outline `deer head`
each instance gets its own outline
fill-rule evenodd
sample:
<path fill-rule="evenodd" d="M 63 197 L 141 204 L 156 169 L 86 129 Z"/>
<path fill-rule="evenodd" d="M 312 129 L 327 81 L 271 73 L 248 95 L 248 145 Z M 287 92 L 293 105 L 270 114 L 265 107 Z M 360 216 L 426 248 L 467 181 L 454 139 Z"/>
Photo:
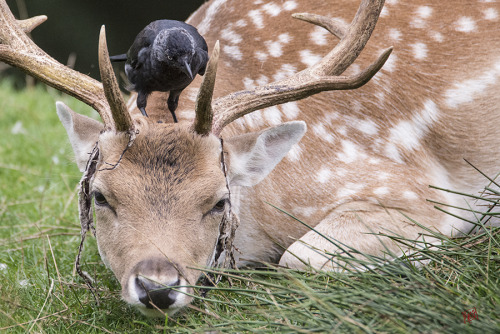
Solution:
<path fill-rule="evenodd" d="M 22 69 L 52 86 L 81 100 L 99 112 L 104 124 L 72 112 L 63 103 L 57 102 L 57 112 L 68 133 L 80 171 L 88 173 L 91 163 L 95 169 L 89 178 L 88 193 L 92 195 L 97 222 L 96 233 L 99 251 L 103 260 L 121 282 L 123 298 L 146 314 L 172 313 L 191 301 L 192 287 L 201 275 L 199 268 L 213 265 L 227 243 L 220 243 L 225 236 L 224 222 L 237 220 L 231 211 L 231 192 L 236 187 L 252 187 L 264 179 L 306 132 L 306 124 L 300 121 L 290 122 L 260 131 L 222 139 L 221 132 L 231 122 L 255 110 L 304 98 L 323 91 L 353 89 L 364 85 L 383 65 L 392 50 L 387 48 L 371 66 L 352 77 L 340 76 L 357 58 L 371 35 L 383 5 L 383 0 L 363 0 L 351 25 L 310 14 L 295 14 L 294 17 L 321 26 L 339 38 L 340 42 L 318 63 L 288 78 L 250 90 L 235 92 L 212 101 L 219 51 L 218 43 L 214 46 L 206 74 L 198 94 L 194 122 L 159 123 L 154 119 L 130 115 L 120 94 L 109 60 L 103 27 L 100 35 L 99 56 L 102 84 L 55 61 L 36 46 L 24 33 L 46 19 L 39 17 L 26 21 L 15 21 L 4 0 L 0 0 L 0 60 Z"/>

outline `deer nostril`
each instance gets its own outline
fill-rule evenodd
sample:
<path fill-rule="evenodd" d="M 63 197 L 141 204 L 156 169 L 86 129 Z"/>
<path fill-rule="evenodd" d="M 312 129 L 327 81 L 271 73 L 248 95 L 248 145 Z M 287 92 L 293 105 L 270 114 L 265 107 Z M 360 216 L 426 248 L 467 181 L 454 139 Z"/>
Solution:
<path fill-rule="evenodd" d="M 142 303 L 148 308 L 153 309 L 153 308 L 166 309 L 175 302 L 177 297 L 179 293 L 169 288 L 169 286 L 176 286 L 180 284 L 180 279 L 174 284 L 163 284 L 155 282 L 146 278 L 142 276 L 137 276 L 135 279 L 136 290 L 138 294 L 139 300 Z"/>

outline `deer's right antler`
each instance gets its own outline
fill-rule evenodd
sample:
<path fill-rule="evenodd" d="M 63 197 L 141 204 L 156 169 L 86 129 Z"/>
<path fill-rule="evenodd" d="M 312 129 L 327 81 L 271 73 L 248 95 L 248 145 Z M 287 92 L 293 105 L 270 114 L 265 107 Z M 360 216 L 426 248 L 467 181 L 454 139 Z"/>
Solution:
<path fill-rule="evenodd" d="M 0 61 L 19 68 L 49 85 L 80 100 L 93 108 L 100 114 L 106 130 L 127 131 L 134 131 L 134 126 L 130 116 L 125 107 L 125 103 L 118 89 L 118 85 L 108 58 L 100 55 L 108 54 L 103 30 L 102 28 L 99 50 L 101 75 L 104 86 L 99 82 L 83 74 L 73 70 L 55 60 L 38 47 L 26 34 L 46 20 L 46 16 L 39 16 L 26 20 L 16 20 L 10 10 L 5 0 L 0 0 Z"/>

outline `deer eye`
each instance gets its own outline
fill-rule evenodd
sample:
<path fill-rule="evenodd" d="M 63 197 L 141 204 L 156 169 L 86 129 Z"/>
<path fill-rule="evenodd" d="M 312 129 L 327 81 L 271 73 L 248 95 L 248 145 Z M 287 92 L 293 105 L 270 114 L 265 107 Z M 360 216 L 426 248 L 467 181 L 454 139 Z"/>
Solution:
<path fill-rule="evenodd" d="M 109 205 L 104 195 L 101 193 L 97 191 L 95 191 L 94 194 L 94 201 L 96 205 L 101 206 L 107 206 Z"/>
<path fill-rule="evenodd" d="M 221 200 L 217 202 L 211 211 L 213 213 L 220 213 L 224 211 L 225 209 L 226 204 L 227 200 L 225 199 L 221 199 Z"/>

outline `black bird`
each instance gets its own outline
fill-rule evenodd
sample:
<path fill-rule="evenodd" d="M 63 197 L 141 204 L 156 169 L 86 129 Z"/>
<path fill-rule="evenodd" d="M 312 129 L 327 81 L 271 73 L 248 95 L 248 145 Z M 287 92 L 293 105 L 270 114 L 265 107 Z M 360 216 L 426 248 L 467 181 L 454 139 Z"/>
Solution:
<path fill-rule="evenodd" d="M 131 84 L 130 89 L 138 92 L 137 106 L 145 117 L 147 116 L 146 109 L 148 95 L 153 91 L 170 92 L 167 103 L 175 123 L 177 121 L 175 114 L 180 94 L 193 80 L 196 74 L 204 75 L 209 56 L 206 42 L 194 27 L 183 22 L 172 20 L 159 20 L 151 23 L 138 34 L 127 53 L 110 57 L 112 61 L 126 61 L 125 72 Z"/>

